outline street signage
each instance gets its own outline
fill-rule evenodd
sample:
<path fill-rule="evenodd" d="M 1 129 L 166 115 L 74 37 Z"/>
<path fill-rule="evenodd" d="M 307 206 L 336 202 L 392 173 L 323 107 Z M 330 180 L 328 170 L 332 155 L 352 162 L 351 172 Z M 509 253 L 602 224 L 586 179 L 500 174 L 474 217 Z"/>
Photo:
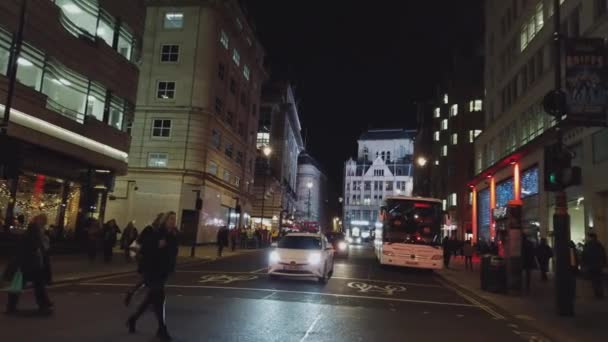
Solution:
<path fill-rule="evenodd" d="M 565 86 L 566 114 L 566 124 L 582 126 L 607 126 L 608 122 L 608 78 L 606 74 L 606 58 L 604 40 L 600 38 L 571 38 L 566 40 L 566 82 Z"/>

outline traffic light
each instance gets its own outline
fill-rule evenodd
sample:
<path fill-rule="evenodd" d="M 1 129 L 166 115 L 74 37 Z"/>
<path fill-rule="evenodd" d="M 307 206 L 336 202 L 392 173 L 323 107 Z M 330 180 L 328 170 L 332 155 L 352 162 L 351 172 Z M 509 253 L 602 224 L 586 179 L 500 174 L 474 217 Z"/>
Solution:
<path fill-rule="evenodd" d="M 545 191 L 554 192 L 563 191 L 565 188 L 581 184 L 581 175 L 582 173 L 580 167 L 575 167 L 571 166 L 572 157 L 570 153 L 561 149 L 558 144 L 556 144 L 545 147 L 544 155 L 544 181 Z"/>

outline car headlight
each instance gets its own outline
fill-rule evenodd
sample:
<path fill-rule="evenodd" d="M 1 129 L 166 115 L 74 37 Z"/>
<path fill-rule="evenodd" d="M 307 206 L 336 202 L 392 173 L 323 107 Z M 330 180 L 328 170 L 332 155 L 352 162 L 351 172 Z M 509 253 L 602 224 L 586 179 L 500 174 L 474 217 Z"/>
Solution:
<path fill-rule="evenodd" d="M 281 260 L 280 259 L 279 255 L 277 251 L 272 251 L 269 256 L 269 259 L 270 263 L 277 263 Z"/>
<path fill-rule="evenodd" d="M 361 238 L 357 238 L 356 241 L 356 243 L 361 243 Z"/>
<path fill-rule="evenodd" d="M 348 246 L 346 242 L 342 241 L 338 243 L 338 249 L 342 251 L 346 250 Z"/>
<path fill-rule="evenodd" d="M 319 253 L 309 254 L 308 260 L 309 264 L 314 265 L 316 265 L 320 263 L 321 261 L 321 256 Z"/>

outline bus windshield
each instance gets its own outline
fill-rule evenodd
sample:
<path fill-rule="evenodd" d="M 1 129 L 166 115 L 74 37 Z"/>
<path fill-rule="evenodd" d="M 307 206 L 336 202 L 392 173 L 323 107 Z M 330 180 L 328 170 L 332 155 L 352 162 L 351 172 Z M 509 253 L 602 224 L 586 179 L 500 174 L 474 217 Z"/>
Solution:
<path fill-rule="evenodd" d="M 411 199 L 387 199 L 385 207 L 383 209 L 383 222 L 382 237 L 384 242 L 393 243 L 407 243 L 436 245 L 440 244 L 440 234 L 442 219 L 442 208 L 441 203 Z"/>

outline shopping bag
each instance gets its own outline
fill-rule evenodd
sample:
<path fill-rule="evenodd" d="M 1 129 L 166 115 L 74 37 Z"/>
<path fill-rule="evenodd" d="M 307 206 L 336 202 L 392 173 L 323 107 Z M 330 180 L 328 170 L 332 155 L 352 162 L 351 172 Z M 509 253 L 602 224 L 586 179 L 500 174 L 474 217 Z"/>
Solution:
<path fill-rule="evenodd" d="M 11 293 L 18 293 L 22 292 L 24 283 L 23 282 L 23 275 L 21 271 L 17 270 L 14 275 L 12 280 L 8 287 L 7 291 Z"/>

